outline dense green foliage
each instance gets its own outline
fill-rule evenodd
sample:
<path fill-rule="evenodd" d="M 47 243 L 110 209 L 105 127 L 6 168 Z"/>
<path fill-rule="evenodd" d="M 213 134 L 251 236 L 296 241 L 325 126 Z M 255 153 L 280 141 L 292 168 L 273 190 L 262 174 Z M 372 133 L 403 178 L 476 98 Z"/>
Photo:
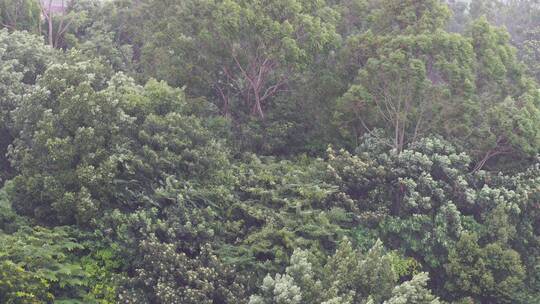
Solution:
<path fill-rule="evenodd" d="M 92 0 L 66 1 L 62 12 L 48 10 L 48 0 L 0 0 L 0 277 L 0 303 L 78 303 L 339 304 L 540 303 L 540 57 L 538 53 L 540 7 L 534 1 L 348 0 Z"/>

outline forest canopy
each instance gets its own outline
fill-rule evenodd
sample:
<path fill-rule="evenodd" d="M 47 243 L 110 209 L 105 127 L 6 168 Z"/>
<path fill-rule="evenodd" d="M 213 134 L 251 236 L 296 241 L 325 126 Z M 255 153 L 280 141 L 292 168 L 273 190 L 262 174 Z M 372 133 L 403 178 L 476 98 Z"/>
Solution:
<path fill-rule="evenodd" d="M 540 303 L 540 4 L 531 0 L 0 0 L 0 304 L 61 303 L 236 304 L 521 304 Z"/>

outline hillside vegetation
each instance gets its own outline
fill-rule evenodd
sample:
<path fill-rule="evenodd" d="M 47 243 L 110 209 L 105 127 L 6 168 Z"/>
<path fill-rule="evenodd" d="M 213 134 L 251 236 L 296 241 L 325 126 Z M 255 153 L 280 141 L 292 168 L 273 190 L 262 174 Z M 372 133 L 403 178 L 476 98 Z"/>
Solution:
<path fill-rule="evenodd" d="M 61 2 L 45 0 L 0 0 L 0 303 L 249 304 L 540 304 L 540 7 L 538 1 L 353 0 L 77 0 Z"/>

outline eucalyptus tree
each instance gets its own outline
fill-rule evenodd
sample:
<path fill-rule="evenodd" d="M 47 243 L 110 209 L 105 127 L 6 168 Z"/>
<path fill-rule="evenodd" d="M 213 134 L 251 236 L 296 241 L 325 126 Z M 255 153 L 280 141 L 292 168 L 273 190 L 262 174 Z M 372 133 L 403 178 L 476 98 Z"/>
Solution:
<path fill-rule="evenodd" d="M 291 81 L 312 62 L 317 59 L 317 55 L 337 42 L 339 38 L 334 27 L 338 15 L 322 1 L 310 1 L 290 0 L 286 1 L 227 0 L 223 1 L 145 1 L 145 15 L 148 16 L 142 49 L 142 63 L 145 71 L 174 85 L 187 85 L 188 93 L 209 96 L 216 100 L 225 115 L 236 115 L 236 111 L 263 118 L 274 97 L 289 89 Z"/>
<path fill-rule="evenodd" d="M 369 30 L 349 37 L 343 59 L 352 72 L 356 66 L 357 75 L 347 91 L 337 102 L 335 114 L 335 123 L 345 137 L 354 140 L 365 134 L 376 134 L 375 129 L 385 130 L 381 140 L 399 152 L 422 137 L 435 134 L 446 138 L 471 154 L 477 162 L 471 169 L 479 170 L 504 155 L 507 160 L 525 159 L 539 153 L 540 127 L 537 123 L 540 108 L 538 85 L 526 75 L 506 32 L 502 29 L 492 26 L 483 18 L 473 22 L 465 34 L 448 33 L 444 28 L 449 16 L 447 8 L 438 1 L 405 2 L 389 0 L 383 2 L 370 14 L 373 21 Z"/>

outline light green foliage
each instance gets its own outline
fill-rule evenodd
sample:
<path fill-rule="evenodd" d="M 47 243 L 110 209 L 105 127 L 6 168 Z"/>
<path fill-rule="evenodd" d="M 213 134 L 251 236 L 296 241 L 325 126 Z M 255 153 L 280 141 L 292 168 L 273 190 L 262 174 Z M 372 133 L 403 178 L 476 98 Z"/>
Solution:
<path fill-rule="evenodd" d="M 95 247 L 91 248 L 91 253 L 85 256 L 80 259 L 81 266 L 86 275 L 84 283 L 88 290 L 88 292 L 84 297 L 84 301 L 92 303 L 103 304 L 109 304 L 116 303 L 117 285 L 115 274 L 120 270 L 123 263 L 119 257 L 120 247 L 116 244 L 111 244 L 110 247 L 99 249 Z M 95 240 L 90 240 L 87 246 L 97 246 Z"/>
<path fill-rule="evenodd" d="M 0 260 L 3 268 L 0 280 L 1 289 L 0 296 L 8 303 L 28 303 L 24 301 L 35 303 L 48 303 L 53 298 L 71 297 L 75 298 L 82 297 L 80 288 L 86 275 L 81 266 L 72 256 L 73 251 L 82 250 L 83 246 L 70 236 L 70 230 L 61 227 L 50 230 L 38 227 L 31 228 L 23 227 L 13 234 L 6 234 L 0 231 L 0 242 L 4 245 L 0 251 Z"/>
<path fill-rule="evenodd" d="M 169 187 L 180 187 L 175 190 L 183 189 L 189 197 L 190 191 L 196 192 L 200 184 L 214 186 L 213 191 L 217 193 L 219 188 L 224 187 L 231 182 L 228 175 L 229 159 L 229 150 L 225 143 L 229 127 L 223 118 L 215 116 L 216 109 L 213 105 L 202 99 L 188 99 L 182 90 L 169 87 L 164 82 L 150 81 L 143 87 L 135 85 L 131 79 L 122 75 L 118 75 L 110 81 L 110 89 L 121 97 L 121 107 L 131 117 L 135 119 L 136 130 L 130 135 L 136 155 L 127 155 L 124 160 L 123 175 L 116 180 L 119 184 L 128 185 L 130 190 L 125 193 L 127 200 L 145 200 L 155 192 L 160 193 Z M 200 119 L 204 114 L 207 119 Z"/>
<path fill-rule="evenodd" d="M 399 0 L 384 0 L 382 1 L 377 1 L 373 16 L 374 20 L 374 27 L 377 32 L 392 33 L 404 33 L 408 34 L 429 31 L 435 31 L 443 27 L 449 18 L 450 14 L 449 10 L 441 1 L 433 0 L 418 1 L 410 0 L 401 1 Z"/>
<path fill-rule="evenodd" d="M 412 281 L 396 286 L 397 278 L 392 266 L 392 259 L 384 250 L 380 241 L 375 244 L 365 255 L 353 249 L 351 242 L 345 239 L 341 243 L 335 254 L 329 257 L 324 266 L 314 263 L 307 251 L 295 250 L 290 260 L 290 265 L 286 269 L 284 274 L 276 274 L 274 279 L 268 274 L 263 281 L 260 294 L 251 296 L 249 304 L 295 303 L 339 303 L 343 304 L 350 303 L 397 303 L 439 303 L 426 288 L 427 274 L 423 273 L 414 276 Z"/>
<path fill-rule="evenodd" d="M 456 105 L 466 105 L 474 87 L 474 67 L 473 50 L 468 40 L 462 36 L 445 32 L 443 28 L 448 16 L 448 10 L 438 1 L 396 1 L 390 0 L 374 4 L 376 9 L 372 10 L 370 17 L 374 19 L 372 26 L 366 31 L 350 36 L 345 47 L 343 60 L 355 59 L 350 68 L 352 73 L 354 66 L 358 69 L 356 79 L 338 102 L 334 119 L 345 137 L 354 140 L 366 133 L 374 134 L 374 128 L 383 128 L 387 133 L 384 138 L 389 139 L 389 144 L 400 152 L 407 143 L 414 142 L 426 134 L 441 133 L 441 123 L 448 123 L 447 127 L 454 127 L 451 117 L 459 114 Z"/>
<path fill-rule="evenodd" d="M 394 251 L 387 254 L 391 260 L 392 267 L 394 272 L 398 278 L 402 278 L 418 274 L 419 269 L 423 266 L 417 261 L 413 258 L 409 257 L 403 257 L 398 251 Z"/>
<path fill-rule="evenodd" d="M 397 276 L 394 270 L 392 257 L 385 252 L 381 242 L 379 241 L 364 255 L 360 255 L 358 251 L 354 250 L 350 242 L 343 241 L 333 257 L 329 259 L 325 267 L 324 272 L 326 283 L 336 290 L 336 294 L 343 297 L 352 291 L 352 303 L 361 303 L 368 297 L 378 302 L 380 302 L 389 296 L 391 290 L 397 280 Z"/>
<path fill-rule="evenodd" d="M 392 298 L 384 302 L 384 304 L 437 304 L 442 303 L 434 296 L 433 296 L 427 287 L 428 276 L 427 273 L 421 273 L 416 275 L 409 281 L 405 282 L 398 286 L 393 289 L 392 294 L 393 294 Z"/>
<path fill-rule="evenodd" d="M 43 73 L 47 67 L 49 63 L 54 62 L 58 55 L 55 51 L 44 45 L 39 37 L 25 32 L 17 31 L 11 33 L 4 29 L 0 31 L 2 56 L 2 72 L 5 73 L 9 72 L 14 73 L 11 80 L 13 83 L 6 83 L 5 85 L 11 87 L 16 85 L 16 80 L 22 82 L 22 84 L 30 85 L 35 84 L 37 77 Z M 8 79 L 4 79 L 6 82 Z"/>
<path fill-rule="evenodd" d="M 470 31 L 478 62 L 477 81 L 477 86 L 480 94 L 487 92 L 504 97 L 507 96 L 514 96 L 520 88 L 521 75 L 522 71 L 520 66 L 516 59 L 516 50 L 508 43 L 509 35 L 505 30 L 491 26 L 485 18 L 481 18 L 472 24 Z"/>
<path fill-rule="evenodd" d="M 364 48 L 374 52 L 366 54 L 365 63 L 359 71 L 355 82 L 338 102 L 338 111 L 335 117 L 338 124 L 349 122 L 349 128 L 343 130 L 345 136 L 354 138 L 367 133 L 373 133 L 373 128 L 382 128 L 387 131 L 384 138 L 392 139 L 387 143 L 400 152 L 407 143 L 414 142 L 424 135 L 435 131 L 433 126 L 450 119 L 445 109 L 455 107 L 456 103 L 470 97 L 473 81 L 472 48 L 463 37 L 438 31 L 439 32 L 413 35 L 374 36 L 369 32 L 360 38 Z"/>
<path fill-rule="evenodd" d="M 260 287 L 265 295 L 263 296 L 251 296 L 249 304 L 272 304 L 291 303 L 296 304 L 301 303 L 302 299 L 300 288 L 294 284 L 292 277 L 285 275 L 282 276 L 278 273 L 274 279 L 269 276 L 265 277 L 263 281 L 263 285 Z"/>
<path fill-rule="evenodd" d="M 13 171 L 6 156 L 7 148 L 12 142 L 16 134 L 13 124 L 13 118 L 12 111 L 21 105 L 23 96 L 31 92 L 35 84 L 37 77 L 43 73 L 49 63 L 54 61 L 56 54 L 42 43 L 38 37 L 22 32 L 17 31 L 10 33 L 5 29 L 0 31 L 0 172 L 0 185 L 13 175 Z"/>
<path fill-rule="evenodd" d="M 473 0 L 471 3 L 471 8 L 468 15 L 465 16 L 469 23 L 473 20 L 484 16 L 492 24 L 506 28 L 511 36 L 512 43 L 517 49 L 517 55 L 525 63 L 527 71 L 538 80 L 540 76 L 539 72 L 538 57 L 538 47 L 536 47 L 539 41 L 538 36 L 540 9 L 536 0 L 505 1 L 497 0 L 498 1 Z M 468 23 L 464 22 L 465 26 Z"/>
<path fill-rule="evenodd" d="M 24 304 L 22 303 L 35 304 L 48 303 L 53 299 L 53 295 L 47 291 L 49 286 L 45 281 L 41 279 L 32 271 L 26 271 L 23 267 L 19 266 L 12 262 L 4 260 L 5 261 L 0 262 L 0 299 L 2 303 L 17 304 Z"/>
<path fill-rule="evenodd" d="M 102 207 L 107 206 L 112 195 L 115 177 L 118 173 L 118 155 L 120 150 L 125 149 L 129 141 L 125 136 L 134 120 L 124 113 L 114 95 L 103 88 L 106 84 L 102 67 L 92 62 L 82 62 L 71 65 L 66 63 L 51 65 L 39 82 L 39 89 L 32 93 L 16 111 L 15 124 L 20 134 L 11 151 L 12 163 L 19 173 L 15 179 L 12 194 L 15 209 L 24 214 L 33 216 L 42 221 L 57 221 L 61 223 L 89 223 Z"/>
<path fill-rule="evenodd" d="M 460 290 L 459 295 L 481 296 L 485 299 L 493 303 L 513 303 L 517 292 L 520 291 L 524 277 L 524 270 L 521 264 L 520 258 L 518 253 L 511 249 L 504 248 L 500 243 L 492 243 L 482 247 L 478 244 L 477 236 L 473 234 L 464 234 L 456 245 L 456 249 L 450 252 L 449 257 L 449 264 L 445 267 L 451 279 L 447 282 L 447 287 L 450 292 Z"/>
<path fill-rule="evenodd" d="M 211 138 L 212 133 L 208 128 L 225 127 L 216 120 L 203 121 L 192 116 L 198 109 L 195 104 L 183 106 L 185 99 L 181 91 L 172 89 L 163 84 L 150 83 L 144 88 L 135 85 L 122 75 L 118 75 L 107 81 L 106 69 L 96 62 L 88 61 L 71 65 L 63 64 L 52 65 L 39 81 L 40 89 L 33 93 L 17 111 L 19 127 L 22 133 L 12 150 L 12 162 L 20 173 L 14 180 L 13 198 L 15 208 L 24 214 L 31 214 L 43 221 L 54 219 L 64 223 L 90 224 L 97 215 L 112 207 L 120 207 L 123 203 L 130 208 L 149 191 L 153 191 L 172 175 L 176 179 L 193 177 L 211 179 L 214 170 L 227 164 L 226 152 L 219 140 Z M 26 116 L 33 119 L 31 124 L 26 123 Z"/>
<path fill-rule="evenodd" d="M 204 122 L 193 116 L 187 116 L 177 112 L 172 112 L 163 116 L 152 114 L 148 115 L 142 125 L 138 135 L 139 142 L 142 146 L 143 155 L 148 170 L 155 170 L 155 176 L 170 174 L 178 178 L 190 180 L 204 179 L 206 183 L 219 178 L 216 171 L 228 165 L 227 150 L 221 140 L 211 138 L 212 131 L 204 127 Z"/>
<path fill-rule="evenodd" d="M 114 303 L 115 290 L 115 284 L 112 273 L 119 269 L 120 264 L 115 255 L 114 250 L 118 250 L 118 246 L 113 245 L 111 249 L 98 249 L 101 245 L 99 240 L 70 227 L 58 227 L 51 229 L 38 226 L 30 227 L 24 218 L 15 218 L 9 227 L 5 225 L 0 226 L 0 242 L 4 245 L 0 250 L 0 300 L 4 303 L 52 303 L 53 299 L 55 303 L 98 303 L 103 304 Z M 2 206 L 2 212 L 9 214 L 14 212 L 7 206 Z M 96 253 L 87 254 L 90 249 Z M 4 221 L 10 219 L 6 217 Z"/>
<path fill-rule="evenodd" d="M 523 42 L 523 46 L 519 50 L 522 54 L 522 58 L 526 65 L 528 72 L 534 76 L 537 81 L 540 79 L 540 64 L 538 63 L 540 60 L 540 24 L 535 27 L 528 30 L 527 39 Z"/>
<path fill-rule="evenodd" d="M 310 263 L 307 258 L 308 253 L 305 251 L 295 250 L 291 258 L 291 265 L 286 270 L 286 274 L 282 275 L 277 273 L 274 279 L 269 275 L 266 276 L 261 287 L 263 295 L 259 296 L 251 296 L 249 304 L 261 304 L 265 303 L 269 304 L 274 303 L 307 303 L 307 298 L 314 292 L 309 290 L 305 291 L 300 287 L 306 288 L 310 286 L 314 288 L 314 284 L 320 283 L 314 281 L 314 274 L 311 263 Z M 304 298 L 302 298 L 303 292 L 305 293 Z M 295 280 L 299 280 L 299 282 L 295 282 Z M 298 284 L 302 287 L 297 286 Z"/>
<path fill-rule="evenodd" d="M 485 162 L 494 156 L 507 155 L 520 156 L 520 154 L 535 155 L 539 150 L 539 139 L 538 124 L 534 123 L 539 117 L 538 86 L 525 76 L 523 66 L 517 61 L 516 50 L 510 45 L 508 33 L 502 29 L 491 26 L 484 17 L 471 24 L 470 31 L 476 59 L 476 85 L 478 104 L 475 111 L 477 113 L 476 118 L 472 120 L 476 129 L 472 138 L 476 138 L 478 151 L 482 151 L 481 161 L 476 168 L 482 167 Z M 472 144 L 466 141 L 466 147 Z M 473 155 L 479 152 L 471 151 Z"/>

